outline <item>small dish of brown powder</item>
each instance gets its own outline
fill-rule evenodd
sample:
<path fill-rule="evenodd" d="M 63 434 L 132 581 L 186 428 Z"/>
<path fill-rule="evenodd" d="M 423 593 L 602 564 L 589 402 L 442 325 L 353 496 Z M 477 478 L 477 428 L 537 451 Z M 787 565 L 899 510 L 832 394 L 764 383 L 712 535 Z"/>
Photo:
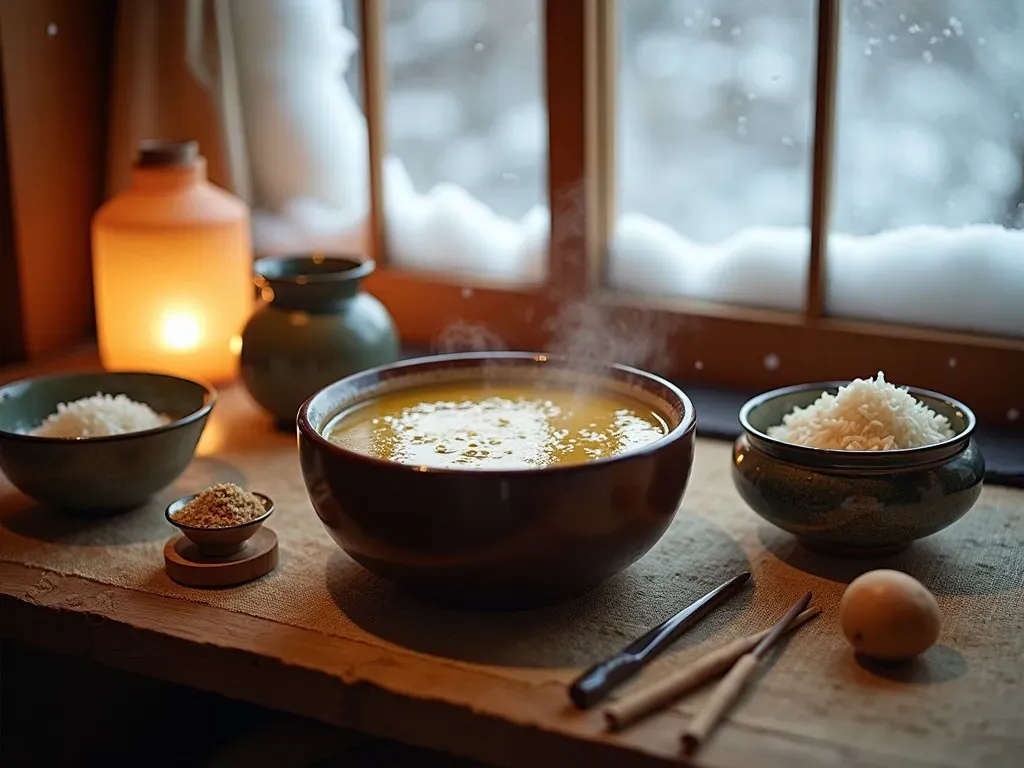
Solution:
<path fill-rule="evenodd" d="M 208 529 L 229 528 L 250 523 L 268 514 L 269 510 L 260 496 L 244 490 L 234 483 L 222 483 L 211 487 L 195 495 L 192 499 L 168 516 L 173 523 L 185 527 Z"/>

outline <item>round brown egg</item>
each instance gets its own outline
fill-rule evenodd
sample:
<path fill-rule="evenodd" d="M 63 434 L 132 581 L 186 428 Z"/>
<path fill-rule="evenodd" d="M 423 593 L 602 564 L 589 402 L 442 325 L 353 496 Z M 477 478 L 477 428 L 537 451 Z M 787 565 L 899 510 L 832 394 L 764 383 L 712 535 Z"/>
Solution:
<path fill-rule="evenodd" d="M 935 643 L 940 632 L 941 614 L 937 601 L 930 591 L 915 579 L 899 571 L 883 569 L 867 572 L 850 583 L 843 595 L 840 605 L 840 624 L 847 639 L 859 653 L 877 659 L 889 661 L 908 660 L 923 653 Z"/>

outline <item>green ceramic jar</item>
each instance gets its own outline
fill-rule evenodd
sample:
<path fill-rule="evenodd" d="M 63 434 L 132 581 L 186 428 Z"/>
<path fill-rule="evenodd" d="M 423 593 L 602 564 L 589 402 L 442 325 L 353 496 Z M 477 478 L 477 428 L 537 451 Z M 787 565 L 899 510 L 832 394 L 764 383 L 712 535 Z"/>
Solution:
<path fill-rule="evenodd" d="M 294 429 L 296 413 L 303 402 L 318 390 L 353 373 L 398 360 L 399 343 L 395 325 L 387 310 L 377 299 L 361 290 L 361 283 L 375 268 L 374 261 L 328 254 L 262 258 L 256 262 L 255 269 L 264 304 L 251 317 L 242 335 L 241 368 L 243 382 L 254 400 L 271 414 L 279 428 Z"/>

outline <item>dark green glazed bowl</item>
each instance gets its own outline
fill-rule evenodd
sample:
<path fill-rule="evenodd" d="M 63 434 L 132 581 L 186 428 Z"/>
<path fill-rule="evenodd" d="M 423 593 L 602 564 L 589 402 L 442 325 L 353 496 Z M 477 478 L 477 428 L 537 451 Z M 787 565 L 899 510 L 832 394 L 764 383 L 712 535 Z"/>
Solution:
<path fill-rule="evenodd" d="M 734 483 L 745 502 L 765 520 L 793 534 L 807 548 L 835 555 L 855 557 L 879 557 L 906 548 L 911 542 L 938 532 L 961 518 L 978 501 L 986 465 L 973 437 L 977 419 L 964 404 L 938 393 L 910 387 L 909 392 L 937 413 L 948 418 L 956 435 L 947 441 L 919 448 L 888 451 L 852 451 L 820 449 L 786 443 L 766 435 L 769 428 L 780 423 L 794 407 L 807 407 L 826 391 L 834 394 L 847 381 L 801 385 L 767 392 L 747 402 L 739 412 L 743 432 L 734 445 L 732 472 Z"/>
<path fill-rule="evenodd" d="M 116 512 L 138 506 L 179 477 L 190 462 L 216 399 L 215 390 L 202 383 L 166 375 L 147 373 L 92 372 L 50 375 L 19 380 L 0 387 L 0 469 L 20 491 L 44 505 L 91 513 Z M 158 428 L 120 435 L 88 438 L 39 437 L 26 434 L 56 410 L 56 405 L 99 393 L 123 394 L 175 420 Z"/>

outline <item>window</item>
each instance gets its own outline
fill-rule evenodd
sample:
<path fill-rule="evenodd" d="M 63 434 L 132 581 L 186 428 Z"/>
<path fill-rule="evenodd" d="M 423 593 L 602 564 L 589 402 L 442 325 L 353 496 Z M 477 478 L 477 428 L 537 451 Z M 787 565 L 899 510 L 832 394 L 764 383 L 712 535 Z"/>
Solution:
<path fill-rule="evenodd" d="M 835 315 L 1024 338 L 1024 142 L 1024 61 L 1019 38 L 1024 32 L 1024 2 L 977 3 L 970 0 L 915 0 L 908 2 L 849 2 L 844 4 L 838 99 L 832 238 L 829 249 L 827 310 Z"/>
<path fill-rule="evenodd" d="M 257 197 L 268 205 L 257 215 L 256 246 L 264 252 L 301 248 L 346 249 L 357 247 L 369 208 L 368 136 L 363 109 L 379 101 L 380 190 L 391 264 L 405 269 L 447 274 L 469 274 L 512 283 L 538 283 L 544 279 L 549 215 L 546 204 L 547 117 L 543 93 L 540 0 L 506 3 L 477 0 L 398 0 L 370 5 L 366 19 L 382 50 L 381 66 L 373 69 L 375 99 L 365 100 L 358 46 L 360 3 L 316 0 L 295 7 L 286 3 L 235 3 L 234 12 L 239 57 L 249 81 L 246 129 L 257 169 Z M 259 77 L 268 68 L 256 60 L 262 56 L 276 62 L 274 79 Z M 278 93 L 273 86 L 284 81 L 289 85 Z"/>
<path fill-rule="evenodd" d="M 247 49 L 291 72 L 299 86 L 283 91 L 263 126 L 285 126 L 264 143 L 270 156 L 254 160 L 260 250 L 354 248 L 368 241 L 382 267 L 368 285 L 393 311 L 407 342 L 437 348 L 541 348 L 619 358 L 686 380 L 755 388 L 886 372 L 890 379 L 939 389 L 973 402 L 984 417 L 1004 423 L 1024 407 L 1024 249 L 1021 244 L 1024 132 L 1019 94 L 1024 62 L 1014 41 L 1024 32 L 1024 0 L 988 4 L 959 0 L 556 0 L 366 0 L 236 3 L 232 11 L 256 21 L 234 25 L 242 70 Z M 265 88 L 242 93 L 252 156 L 251 117 L 272 102 Z"/>
<path fill-rule="evenodd" d="M 626 0 L 618 3 L 615 131 L 617 219 L 610 265 L 611 284 L 629 290 L 796 311 L 801 310 L 807 280 L 814 56 L 813 5 L 785 0 Z"/>
<path fill-rule="evenodd" d="M 478 274 L 518 282 L 540 282 L 545 277 L 548 212 L 546 202 L 547 115 L 543 94 L 541 22 L 542 10 L 539 0 L 500 3 L 477 0 L 390 0 L 386 5 L 384 48 L 387 94 L 383 135 L 386 152 L 382 177 L 389 253 L 393 266 L 434 272 Z"/>

